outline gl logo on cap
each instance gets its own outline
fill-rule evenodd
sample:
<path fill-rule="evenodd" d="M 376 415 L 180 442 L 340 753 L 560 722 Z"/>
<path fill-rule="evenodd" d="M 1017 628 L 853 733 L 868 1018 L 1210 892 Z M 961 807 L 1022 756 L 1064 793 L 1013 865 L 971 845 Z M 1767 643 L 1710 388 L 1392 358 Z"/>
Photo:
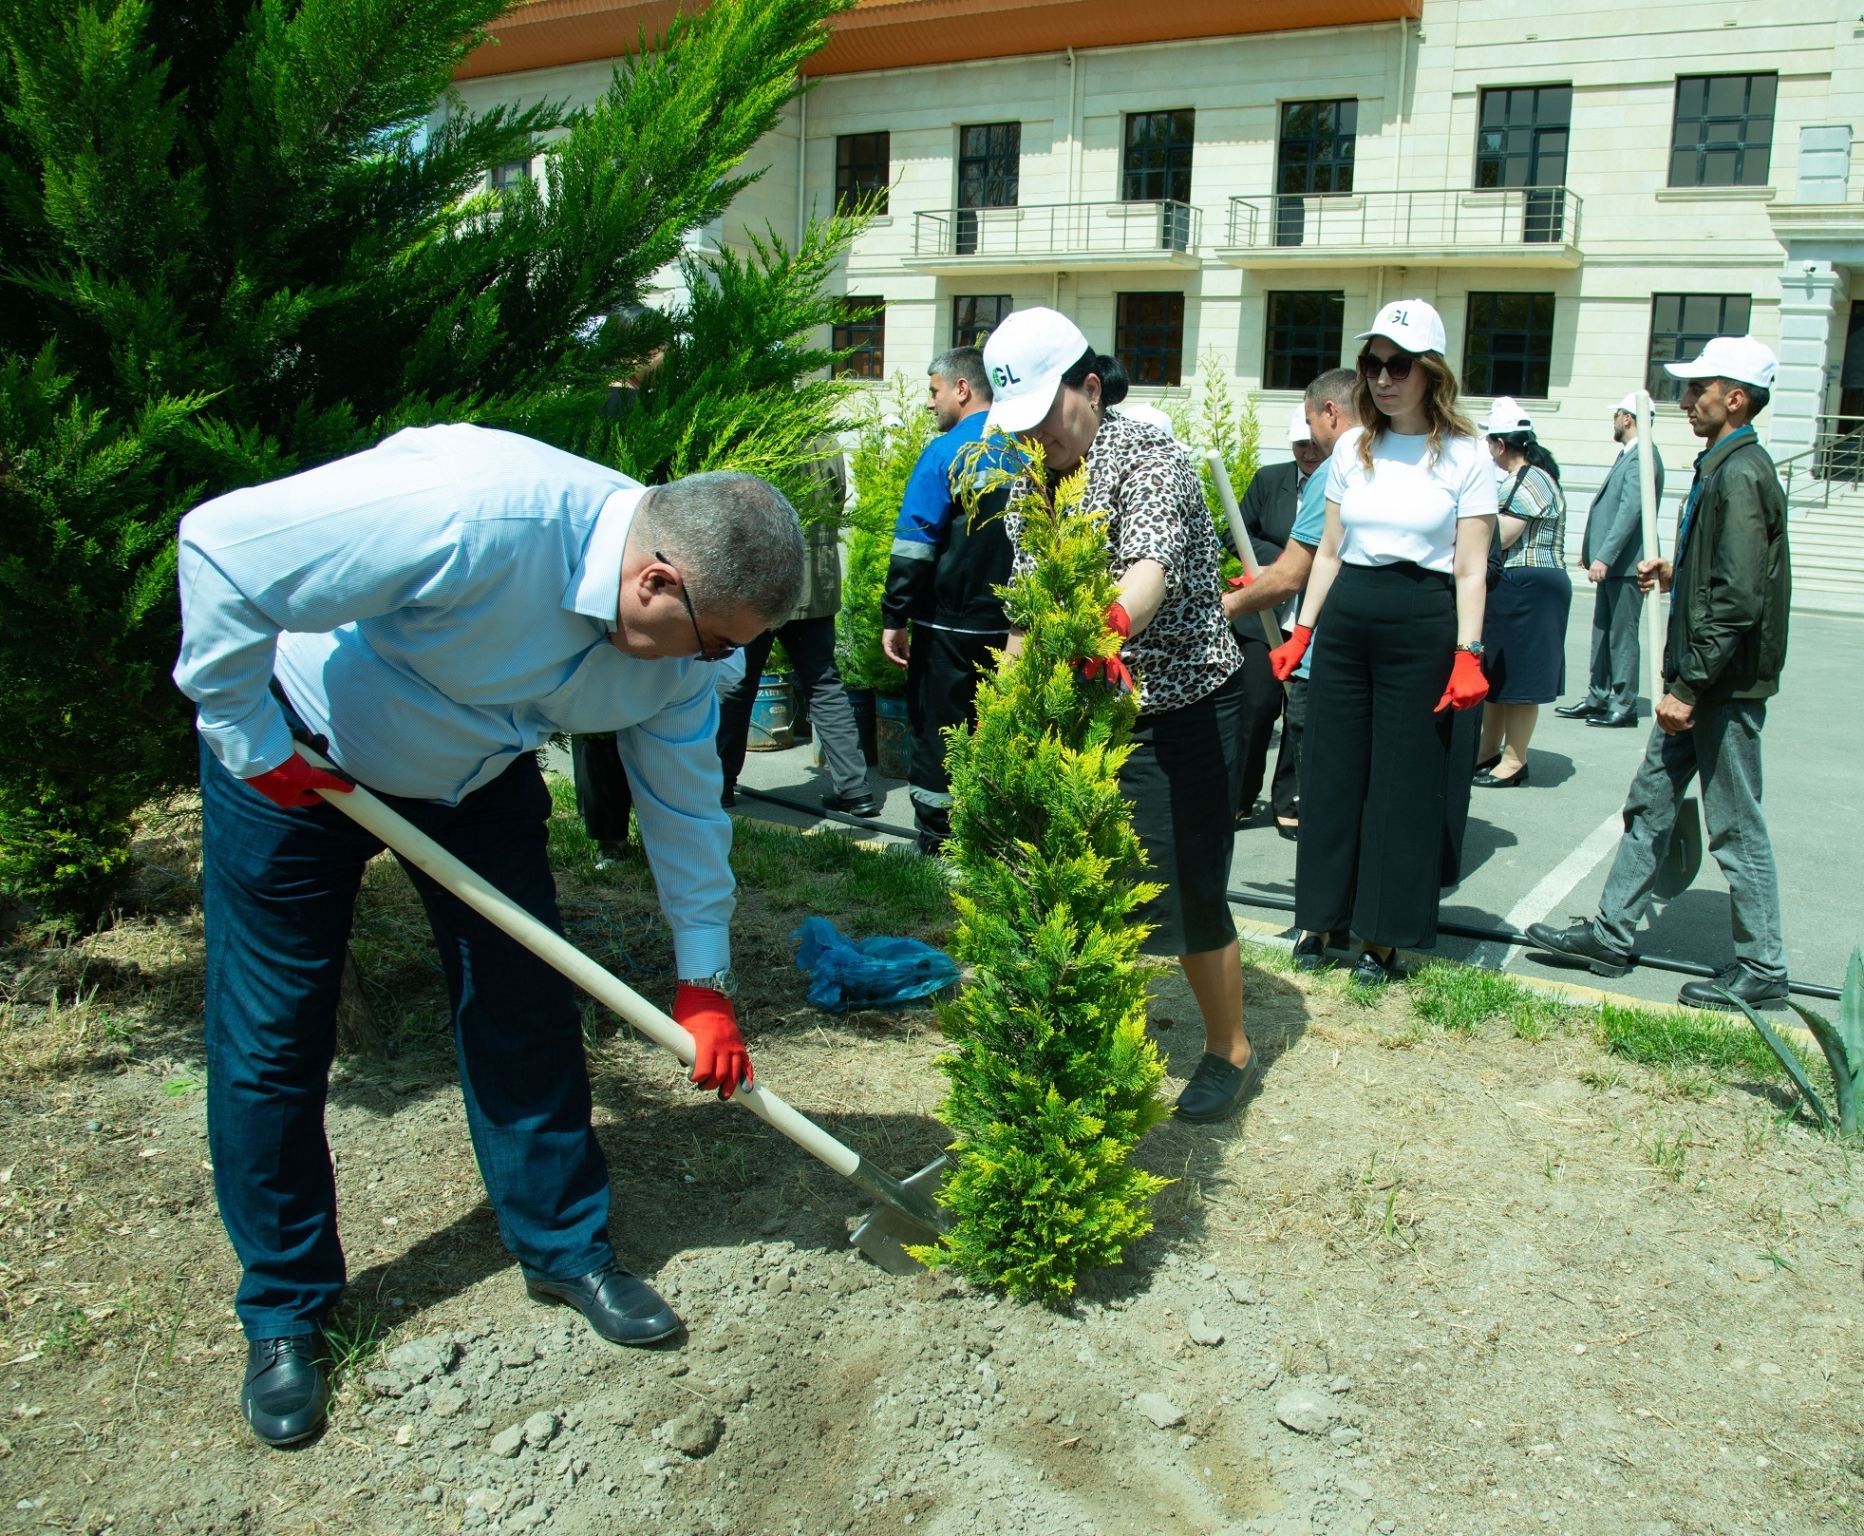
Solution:
<path fill-rule="evenodd" d="M 992 368 L 993 386 L 1000 389 L 1009 384 L 1022 382 L 1007 365 L 1000 365 Z"/>

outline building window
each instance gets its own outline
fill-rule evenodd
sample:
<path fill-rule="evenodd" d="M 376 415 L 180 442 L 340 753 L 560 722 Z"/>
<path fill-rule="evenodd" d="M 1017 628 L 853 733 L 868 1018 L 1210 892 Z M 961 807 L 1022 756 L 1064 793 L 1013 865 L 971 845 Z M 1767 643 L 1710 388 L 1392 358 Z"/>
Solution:
<path fill-rule="evenodd" d="M 965 254 L 976 252 L 978 233 L 977 209 L 1016 207 L 1018 201 L 1020 162 L 1020 122 L 965 125 L 959 128 L 958 199 L 956 253 Z"/>
<path fill-rule="evenodd" d="M 1462 386 L 1471 395 L 1547 398 L 1549 393 L 1555 300 L 1551 293 L 1470 293 L 1468 299 Z"/>
<path fill-rule="evenodd" d="M 880 380 L 885 378 L 884 339 L 884 300 L 877 296 L 846 296 L 842 301 L 845 318 L 835 323 L 832 329 L 832 348 L 848 354 L 835 366 L 836 376 Z"/>
<path fill-rule="evenodd" d="M 531 160 L 527 158 L 517 158 L 496 163 L 491 172 L 491 189 L 495 192 L 501 192 L 517 184 L 531 179 Z"/>
<path fill-rule="evenodd" d="M 1194 113 L 1192 109 L 1128 114 L 1125 124 L 1122 195 L 1124 201 L 1163 201 L 1190 202 L 1194 138 Z"/>
<path fill-rule="evenodd" d="M 1339 291 L 1269 292 L 1266 307 L 1266 338 L 1262 377 L 1264 389 L 1301 390 L 1319 374 L 1340 366 L 1343 337 L 1344 293 Z"/>
<path fill-rule="evenodd" d="M 984 340 L 1013 309 L 1011 295 L 969 295 L 953 297 L 951 342 L 953 346 L 982 346 Z"/>
<path fill-rule="evenodd" d="M 1154 386 L 1177 386 L 1181 383 L 1184 342 L 1185 295 L 1180 292 L 1138 292 L 1117 294 L 1115 350 L 1134 384 Z"/>
<path fill-rule="evenodd" d="M 1549 189 L 1525 193 L 1522 236 L 1524 243 L 1559 242 L 1563 231 L 1563 188 L 1566 176 L 1572 93 L 1570 85 L 1483 90 L 1480 99 L 1475 182 L 1478 189 Z"/>
<path fill-rule="evenodd" d="M 838 136 L 836 152 L 836 203 L 838 213 L 848 213 L 872 199 L 871 210 L 881 214 L 887 213 L 890 182 L 890 133 L 882 131 Z"/>
<path fill-rule="evenodd" d="M 1778 75 L 1768 74 L 1677 77 L 1669 183 L 1671 187 L 1765 185 L 1768 181 Z"/>
<path fill-rule="evenodd" d="M 1282 102 L 1277 152 L 1275 245 L 1296 247 L 1304 242 L 1306 196 L 1347 193 L 1353 191 L 1357 111 L 1356 99 Z"/>
<path fill-rule="evenodd" d="M 1646 388 L 1654 401 L 1677 401 L 1685 385 L 1662 369 L 1663 362 L 1696 358 L 1707 341 L 1718 335 L 1746 335 L 1750 328 L 1751 297 L 1744 294 L 1655 294 L 1652 300 Z"/>

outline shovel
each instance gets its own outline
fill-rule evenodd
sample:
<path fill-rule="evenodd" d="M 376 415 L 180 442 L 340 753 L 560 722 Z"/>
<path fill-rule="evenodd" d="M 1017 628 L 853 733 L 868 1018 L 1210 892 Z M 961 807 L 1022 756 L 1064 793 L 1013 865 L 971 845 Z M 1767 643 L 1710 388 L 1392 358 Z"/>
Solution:
<path fill-rule="evenodd" d="M 1670 900 L 1690 887 L 1702 864 L 1703 836 L 1699 807 L 1694 795 L 1685 795 L 1679 808 L 1675 825 L 1654 877 L 1653 890 L 1660 899 Z M 1636 400 L 1639 438 L 1638 467 L 1643 546 L 1647 560 L 1659 557 L 1654 457 L 1654 407 L 1648 394 L 1640 389 Z M 1643 615 L 1647 684 L 1654 711 L 1664 693 L 1662 672 L 1664 635 L 1660 595 L 1654 587 L 1645 599 Z"/>
<path fill-rule="evenodd" d="M 689 1067 L 695 1058 L 691 1037 L 678 1024 L 474 872 L 359 784 L 348 792 L 321 792 L 326 800 L 474 910 Z M 728 1102 L 741 1105 L 880 1203 L 854 1230 L 849 1240 L 886 1272 L 905 1275 L 921 1267 L 905 1250 L 905 1243 L 932 1244 L 950 1229 L 950 1221 L 932 1199 L 949 1160 L 942 1156 L 903 1183 L 865 1161 L 767 1088 L 744 1083 Z M 298 750 L 312 765 L 336 771 L 319 753 L 300 743 Z"/>
<path fill-rule="evenodd" d="M 1206 449 L 1205 456 L 1214 483 L 1223 506 L 1234 543 L 1246 574 L 1252 582 L 1259 573 L 1259 566 L 1236 500 L 1224 460 L 1217 449 Z M 1273 616 L 1268 610 L 1261 610 L 1258 614 L 1266 640 L 1272 650 L 1283 643 L 1283 637 Z"/>

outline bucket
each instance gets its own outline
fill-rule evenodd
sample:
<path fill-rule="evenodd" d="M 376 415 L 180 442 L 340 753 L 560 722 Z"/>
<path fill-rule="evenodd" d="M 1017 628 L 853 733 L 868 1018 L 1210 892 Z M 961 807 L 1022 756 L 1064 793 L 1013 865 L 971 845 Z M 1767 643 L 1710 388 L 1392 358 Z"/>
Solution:
<path fill-rule="evenodd" d="M 875 719 L 876 767 L 880 776 L 897 779 L 907 779 L 910 765 L 910 736 L 906 698 L 897 694 L 875 694 Z"/>
<path fill-rule="evenodd" d="M 754 699 L 748 731 L 747 749 L 751 751 L 783 750 L 793 745 L 792 715 L 793 687 L 790 673 L 763 673 Z"/>
<path fill-rule="evenodd" d="M 845 690 L 854 716 L 858 737 L 864 760 L 869 767 L 876 766 L 878 755 L 876 737 L 875 694 L 870 690 L 849 687 Z"/>

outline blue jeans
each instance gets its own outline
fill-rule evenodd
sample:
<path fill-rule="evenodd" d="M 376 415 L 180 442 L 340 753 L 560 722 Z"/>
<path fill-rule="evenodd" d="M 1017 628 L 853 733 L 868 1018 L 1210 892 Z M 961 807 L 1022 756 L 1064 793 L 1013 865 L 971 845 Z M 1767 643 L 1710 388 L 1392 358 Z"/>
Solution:
<path fill-rule="evenodd" d="M 383 845 L 332 806 L 282 810 L 230 775 L 201 745 L 209 1137 L 220 1213 L 244 1270 L 235 1305 L 248 1338 L 314 1333 L 346 1283 L 324 1120 L 339 984 L 362 867 Z M 591 1093 L 578 1013 L 568 981 L 417 871 L 404 865 L 426 908 L 450 991 L 464 1107 L 482 1174 L 506 1245 L 527 1269 L 546 1278 L 575 1279 L 609 1260 L 607 1168 L 591 1126 Z M 385 796 L 383 800 L 542 921 L 561 931 L 545 846 L 550 799 L 534 757 L 528 754 L 455 807 Z"/>

